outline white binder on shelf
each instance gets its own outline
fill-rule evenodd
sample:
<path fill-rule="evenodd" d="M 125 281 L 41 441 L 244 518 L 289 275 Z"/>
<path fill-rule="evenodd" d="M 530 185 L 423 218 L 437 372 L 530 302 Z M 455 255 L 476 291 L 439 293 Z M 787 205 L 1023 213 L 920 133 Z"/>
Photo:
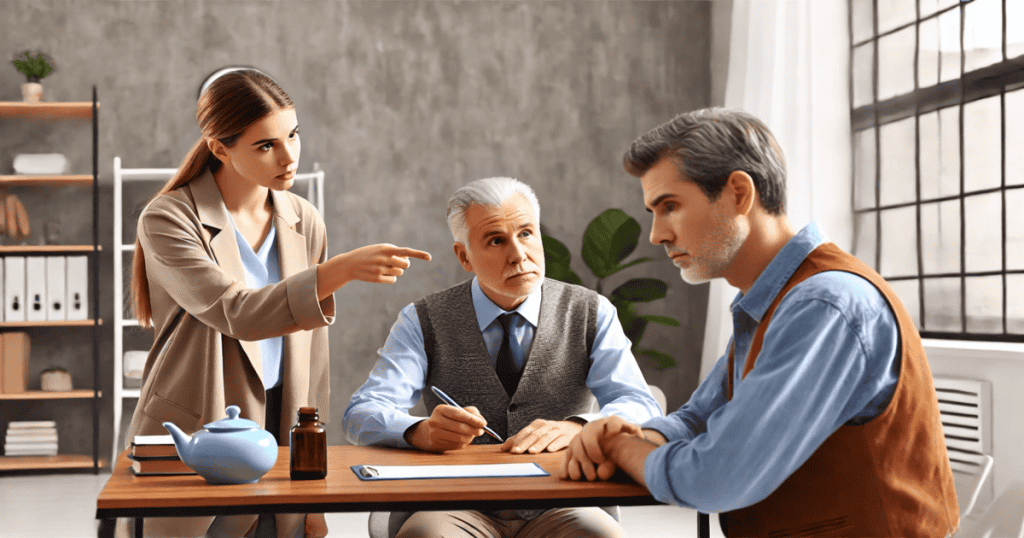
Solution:
<path fill-rule="evenodd" d="M 46 257 L 40 256 L 26 256 L 25 275 L 26 321 L 46 321 L 48 304 L 46 282 Z"/>
<path fill-rule="evenodd" d="M 88 256 L 67 256 L 66 261 L 66 290 L 67 294 L 66 299 L 67 320 L 88 320 L 88 295 L 87 291 L 89 278 L 88 269 Z"/>
<path fill-rule="evenodd" d="M 4 265 L 3 259 L 0 259 L 0 298 L 4 298 Z M 5 321 L 4 308 L 0 308 L 0 322 Z"/>
<path fill-rule="evenodd" d="M 51 256 L 46 258 L 47 317 L 47 321 L 60 321 L 65 320 L 67 315 L 66 300 L 66 268 L 65 258 L 61 256 Z"/>
<path fill-rule="evenodd" d="M 25 256 L 5 256 L 4 261 L 4 322 L 11 322 L 26 321 L 25 290 Z"/>

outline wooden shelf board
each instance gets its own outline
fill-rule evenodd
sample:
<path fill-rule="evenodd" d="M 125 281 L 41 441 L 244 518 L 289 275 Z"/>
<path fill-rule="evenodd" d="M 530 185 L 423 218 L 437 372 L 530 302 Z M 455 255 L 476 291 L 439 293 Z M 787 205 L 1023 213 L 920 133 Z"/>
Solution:
<path fill-rule="evenodd" d="M 0 184 L 8 186 L 24 186 L 47 185 L 91 185 L 93 181 L 93 175 L 82 175 L 63 174 L 59 175 L 0 175 Z"/>
<path fill-rule="evenodd" d="M 89 319 L 87 320 L 65 321 L 44 321 L 22 322 L 0 322 L 0 328 L 42 327 L 93 326 L 93 320 Z M 102 326 L 103 322 L 102 319 L 100 319 L 97 324 Z"/>
<path fill-rule="evenodd" d="M 0 393 L 0 400 L 45 400 L 68 399 L 75 399 L 92 398 L 94 394 L 93 390 L 82 389 L 63 392 L 52 392 L 37 390 L 33 390 L 21 393 Z M 102 397 L 102 391 L 100 391 L 98 396 Z"/>
<path fill-rule="evenodd" d="M 14 102 L 0 102 L 0 117 L 22 117 L 46 119 L 62 119 L 66 118 L 87 119 L 92 117 L 92 101 L 86 102 L 44 102 L 36 103 Z M 100 104 L 96 102 L 97 110 Z"/>
<path fill-rule="evenodd" d="M 2 245 L 0 248 L 0 254 L 21 253 L 66 253 L 102 251 L 102 245 L 95 246 L 89 245 Z"/>
<path fill-rule="evenodd" d="M 36 470 L 49 469 L 86 469 L 93 468 L 93 456 L 70 454 L 61 454 L 54 456 L 0 456 L 0 471 Z M 107 467 L 106 458 L 99 458 L 99 467 Z"/>

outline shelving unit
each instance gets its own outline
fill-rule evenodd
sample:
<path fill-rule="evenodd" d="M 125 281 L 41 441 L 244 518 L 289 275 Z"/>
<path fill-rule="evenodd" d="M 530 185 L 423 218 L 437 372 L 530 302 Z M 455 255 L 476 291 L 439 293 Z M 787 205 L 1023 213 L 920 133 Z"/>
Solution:
<path fill-rule="evenodd" d="M 97 90 L 93 85 L 91 102 L 40 103 L 0 102 L 0 121 L 13 118 L 60 120 L 92 120 L 92 175 L 0 175 L 0 189 L 23 187 L 73 186 L 92 187 L 92 245 L 0 245 L 0 256 L 29 254 L 50 255 L 76 253 L 88 255 L 91 285 L 92 319 L 81 321 L 0 322 L 0 331 L 31 329 L 41 327 L 64 327 L 75 330 L 91 327 L 93 376 L 92 389 L 63 392 L 31 391 L 13 394 L 0 394 L 0 406 L 12 401 L 75 400 L 90 400 L 92 408 L 92 455 L 64 454 L 53 456 L 0 456 L 0 472 L 11 471 L 89 469 L 96 473 L 107 464 L 105 459 L 99 457 L 99 401 L 102 395 L 99 389 L 99 331 L 102 321 L 99 316 L 99 221 L 98 154 L 98 113 L 100 105 L 97 99 Z"/>
<path fill-rule="evenodd" d="M 113 292 L 114 330 L 113 436 L 111 462 L 115 460 L 125 444 L 120 440 L 124 400 L 140 398 L 141 389 L 124 388 L 124 329 L 140 326 L 137 320 L 126 316 L 128 309 L 125 301 L 127 296 L 124 267 L 130 267 L 131 256 L 134 252 L 134 234 L 127 242 L 124 236 L 124 184 L 134 182 L 149 182 L 154 185 L 148 196 L 153 194 L 177 172 L 176 168 L 123 168 L 121 158 L 115 156 L 113 166 L 113 194 L 114 218 L 113 227 L 114 275 Z M 304 197 L 316 207 L 321 216 L 325 213 L 323 192 L 325 175 L 318 163 L 313 163 L 313 172 L 296 174 L 294 186 L 304 181 L 308 183 Z"/>

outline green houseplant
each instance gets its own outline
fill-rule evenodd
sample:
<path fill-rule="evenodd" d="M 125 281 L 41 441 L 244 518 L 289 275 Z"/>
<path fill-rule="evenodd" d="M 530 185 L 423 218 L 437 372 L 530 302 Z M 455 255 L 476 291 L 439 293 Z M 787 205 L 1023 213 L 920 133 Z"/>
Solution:
<path fill-rule="evenodd" d="M 26 102 L 38 102 L 41 100 L 42 86 L 38 81 L 53 72 L 53 67 L 49 64 L 43 54 L 38 52 L 34 59 L 28 52 L 23 52 L 25 60 L 15 58 L 13 62 L 18 71 L 27 76 L 27 82 L 22 85 L 23 100 Z"/>
<path fill-rule="evenodd" d="M 637 247 L 642 229 L 637 221 L 619 209 L 608 209 L 591 221 L 584 234 L 581 254 L 585 263 L 597 279 L 595 291 L 604 294 L 616 308 L 620 322 L 627 337 L 632 341 L 632 353 L 649 359 L 659 371 L 676 365 L 675 359 L 668 353 L 638 345 L 649 323 L 654 323 L 669 326 L 680 326 L 679 321 L 671 317 L 641 314 L 637 309 L 638 304 L 654 301 L 665 297 L 668 285 L 664 281 L 654 278 L 632 278 L 605 295 L 603 288 L 604 281 L 612 275 L 636 265 L 652 261 L 650 257 L 641 257 L 628 262 L 623 262 Z M 547 277 L 564 282 L 582 285 L 582 280 L 570 267 L 571 256 L 568 248 L 562 242 L 544 233 L 542 239 L 544 248 Z"/>

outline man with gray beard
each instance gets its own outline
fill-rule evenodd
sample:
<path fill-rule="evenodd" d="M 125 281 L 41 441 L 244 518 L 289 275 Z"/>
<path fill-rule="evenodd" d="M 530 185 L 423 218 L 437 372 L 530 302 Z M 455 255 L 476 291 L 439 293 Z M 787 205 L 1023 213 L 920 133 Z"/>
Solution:
<path fill-rule="evenodd" d="M 680 115 L 634 141 L 624 157 L 625 170 L 641 180 L 645 206 L 652 215 L 651 243 L 663 245 L 685 281 L 693 284 L 722 277 L 741 291 L 732 303 L 734 333 L 728 349 L 686 404 L 667 416 L 635 424 L 615 416 L 588 423 L 566 450 L 561 477 L 574 480 L 606 480 L 620 468 L 662 501 L 718 513 L 726 536 L 948 536 L 958 528 L 958 507 L 929 366 L 915 325 L 895 293 L 875 271 L 828 241 L 815 222 L 796 231 L 785 215 L 785 169 L 782 151 L 765 125 L 748 113 L 708 108 Z"/>

